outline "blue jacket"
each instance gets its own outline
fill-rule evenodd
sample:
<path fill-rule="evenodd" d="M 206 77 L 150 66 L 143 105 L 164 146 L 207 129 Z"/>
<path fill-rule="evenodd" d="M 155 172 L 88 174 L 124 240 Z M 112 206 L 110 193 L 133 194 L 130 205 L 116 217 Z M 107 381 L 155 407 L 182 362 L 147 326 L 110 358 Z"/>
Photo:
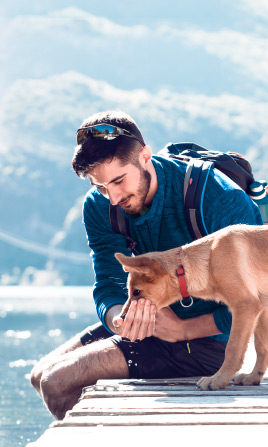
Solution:
<path fill-rule="evenodd" d="M 140 216 L 126 215 L 129 220 L 131 237 L 138 242 L 138 250 L 139 254 L 151 251 L 162 251 L 183 245 L 192 241 L 187 225 L 184 211 L 183 184 L 187 163 L 154 155 L 152 160 L 155 168 L 158 180 L 158 189 L 151 206 L 147 213 Z M 126 245 L 125 237 L 114 233 L 111 228 L 109 218 L 109 200 L 102 196 L 94 186 L 85 197 L 83 213 L 83 217 L 94 266 L 95 276 L 95 282 L 93 294 L 98 315 L 104 326 L 108 329 L 105 323 L 105 316 L 108 309 L 112 306 L 125 303 L 127 296 L 126 283 L 127 275 L 114 257 L 115 251 L 130 255 Z M 262 225 L 262 219 L 258 208 L 243 190 L 218 170 L 212 169 L 208 179 L 203 202 L 204 219 L 209 233 L 232 224 L 237 224 L 241 223 Z M 231 315 L 226 306 L 212 301 L 194 299 L 193 306 L 186 308 L 181 306 L 180 301 L 170 306 L 181 319 L 190 318 L 205 314 L 212 313 L 217 327 L 223 333 L 212 338 L 219 341 L 227 341 L 231 326 Z"/>

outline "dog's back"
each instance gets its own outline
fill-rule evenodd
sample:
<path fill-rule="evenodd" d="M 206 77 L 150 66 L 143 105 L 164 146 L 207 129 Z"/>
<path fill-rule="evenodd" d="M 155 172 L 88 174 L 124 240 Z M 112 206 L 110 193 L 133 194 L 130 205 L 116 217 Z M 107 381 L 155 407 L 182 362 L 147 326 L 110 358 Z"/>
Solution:
<path fill-rule="evenodd" d="M 243 287 L 249 291 L 247 292 L 259 298 L 264 306 L 268 306 L 268 226 L 233 225 L 215 233 L 211 248 L 211 263 L 216 270 L 217 277 L 222 276 L 222 287 L 225 288 L 228 283 L 228 278 L 232 277 L 235 282 L 237 288 Z M 215 249 L 221 246 L 221 249 Z"/>

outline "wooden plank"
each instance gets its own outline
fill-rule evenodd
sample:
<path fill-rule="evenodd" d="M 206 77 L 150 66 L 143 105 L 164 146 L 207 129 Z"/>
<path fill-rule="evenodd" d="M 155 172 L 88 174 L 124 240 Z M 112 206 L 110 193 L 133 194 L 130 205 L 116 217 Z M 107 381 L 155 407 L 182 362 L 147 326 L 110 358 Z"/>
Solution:
<path fill-rule="evenodd" d="M 104 397 L 102 398 L 82 399 L 76 404 L 74 408 L 78 407 L 81 408 L 110 408 L 119 407 L 130 408 L 142 408 L 163 407 L 167 408 L 180 407 L 187 407 L 198 406 L 202 407 L 207 406 L 215 406 L 219 407 L 223 406 L 260 407 L 268 407 L 268 399 L 264 396 L 259 397 L 255 396 L 232 396 L 218 395 L 216 399 L 214 395 L 207 395 L 202 397 L 190 396 L 183 396 L 176 396 L 160 397 L 148 396 L 129 398 L 114 397 L 113 399 Z"/>
<path fill-rule="evenodd" d="M 119 381 L 115 380 L 104 380 L 98 381 L 96 385 L 83 388 L 81 399 L 88 399 L 98 397 L 123 397 L 162 396 L 164 395 L 169 396 L 189 395 L 194 396 L 223 395 L 228 396 L 233 395 L 237 395 L 261 396 L 268 395 L 268 380 L 266 379 L 262 382 L 260 386 L 242 386 L 231 384 L 222 390 L 212 391 L 201 391 L 196 386 L 196 382 L 199 378 L 189 378 L 185 379 L 173 379 L 157 380 L 153 379 L 143 380 L 123 380 Z"/>
<path fill-rule="evenodd" d="M 89 414 L 85 416 L 67 417 L 62 421 L 57 421 L 52 424 L 51 427 L 62 427 L 95 426 L 101 425 L 106 426 L 149 426 L 200 425 L 268 425 L 268 417 L 267 413 L 260 413 L 256 414 L 252 413 L 243 413 L 245 414 L 234 413 L 230 414 L 226 413 L 181 413 L 181 415 L 161 413 L 163 414 L 151 415 L 115 415 L 107 416 L 105 415 L 97 416 Z"/>
<path fill-rule="evenodd" d="M 82 399 L 103 398 L 125 398 L 148 397 L 177 397 L 181 396 L 186 397 L 198 397 L 202 398 L 216 396 L 216 397 L 223 396 L 252 396 L 259 397 L 268 396 L 268 388 L 267 390 L 260 388 L 249 387 L 241 389 L 241 387 L 237 387 L 236 389 L 225 389 L 223 393 L 221 390 L 213 391 L 189 390 L 190 389 L 184 390 L 183 389 L 179 391 L 175 390 L 159 391 L 158 390 L 152 391 L 142 390 L 138 391 L 134 390 L 124 391 L 92 391 L 83 393 Z"/>
<path fill-rule="evenodd" d="M 201 408 L 193 407 L 191 408 L 159 408 L 143 409 L 139 408 L 131 409 L 120 408 L 104 409 L 94 408 L 84 409 L 74 409 L 69 411 L 66 417 L 70 417 L 95 416 L 101 416 L 105 415 L 110 416 L 118 416 L 122 415 L 126 416 L 141 415 L 152 415 L 173 414 L 177 415 L 186 414 L 250 414 L 268 414 L 268 408 L 261 408 L 263 407 L 255 408 L 244 408 L 238 407 L 234 408 L 230 407 L 224 408 L 217 408 L 205 407 Z"/>
<path fill-rule="evenodd" d="M 98 380 L 96 384 L 92 386 L 92 387 L 101 390 L 99 389 L 109 387 L 115 388 L 113 387 L 130 386 L 145 386 L 143 387 L 151 386 L 155 386 L 158 388 L 162 386 L 181 386 L 179 385 L 188 386 L 195 386 L 200 377 L 190 377 L 188 378 L 181 378 L 159 379 L 122 379 L 116 380 L 112 379 Z M 85 388 L 91 388 L 90 386 Z"/>
<path fill-rule="evenodd" d="M 84 388 L 92 388 L 100 389 L 109 386 L 113 388 L 116 387 L 120 387 L 121 385 L 126 386 L 130 385 L 131 386 L 155 386 L 158 388 L 162 386 L 178 386 L 183 385 L 184 387 L 189 386 L 195 386 L 200 377 L 196 376 L 196 377 L 177 378 L 157 379 L 116 379 L 112 379 L 98 380 L 96 384 L 92 386 L 86 387 Z M 264 377 L 262 381 L 262 385 L 268 385 L 268 377 Z M 236 386 L 231 382 L 229 386 Z"/>
<path fill-rule="evenodd" d="M 168 441 L 172 446 L 172 441 L 181 444 L 181 442 L 186 443 L 190 447 L 198 445 L 200 447 L 215 447 L 215 443 L 219 447 L 233 446 L 237 442 L 244 447 L 251 447 L 256 444 L 256 440 L 267 439 L 268 433 L 268 425 L 243 425 L 243 428 L 239 425 L 226 426 L 216 425 L 183 426 L 153 427 L 149 426 L 121 427 L 109 427 L 101 425 L 97 427 L 60 427 L 47 430 L 36 442 L 30 444 L 26 447 L 60 447 L 58 446 L 71 447 L 106 446 L 119 443 L 126 443 L 128 447 L 134 447 L 148 445 L 152 445 L 155 447 L 161 447 L 166 446 Z"/>
<path fill-rule="evenodd" d="M 179 385 L 188 386 L 194 386 L 200 378 L 200 375 L 195 377 L 177 378 L 155 379 L 106 379 L 98 380 L 96 384 L 92 387 L 101 387 L 110 386 L 114 387 L 123 385 L 144 386 L 155 386 L 159 387 L 168 385 L 169 386 L 181 386 Z M 268 385 L 268 370 L 266 375 L 262 380 L 262 385 Z M 232 382 L 230 382 L 230 386 L 237 386 Z"/>

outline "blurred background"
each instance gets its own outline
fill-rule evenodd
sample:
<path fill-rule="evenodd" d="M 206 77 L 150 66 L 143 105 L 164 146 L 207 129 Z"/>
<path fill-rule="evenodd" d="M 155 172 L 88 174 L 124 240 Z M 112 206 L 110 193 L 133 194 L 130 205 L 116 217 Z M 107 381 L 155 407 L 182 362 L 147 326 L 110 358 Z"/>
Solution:
<path fill-rule="evenodd" d="M 169 142 L 192 141 L 211 149 L 236 151 L 246 155 L 252 163 L 257 178 L 267 178 L 268 160 L 266 156 L 268 144 L 268 4 L 266 0 L 202 0 L 167 0 L 163 2 L 148 0 L 123 1 L 119 0 L 78 0 L 74 3 L 70 0 L 33 0 L 29 2 L 1 0 L 0 9 L 0 173 L 0 286 L 17 285 L 93 285 L 94 278 L 81 216 L 82 200 L 90 184 L 78 178 L 71 168 L 76 130 L 84 118 L 100 110 L 119 108 L 132 115 L 140 127 L 148 144 L 156 152 Z"/>

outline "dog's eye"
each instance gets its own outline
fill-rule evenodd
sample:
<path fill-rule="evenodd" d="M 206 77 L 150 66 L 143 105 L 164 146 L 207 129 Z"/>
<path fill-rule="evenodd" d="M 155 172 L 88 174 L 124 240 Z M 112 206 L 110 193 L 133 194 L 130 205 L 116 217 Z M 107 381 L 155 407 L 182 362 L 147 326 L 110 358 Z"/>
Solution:
<path fill-rule="evenodd" d="M 133 296 L 139 296 L 141 291 L 138 289 L 134 289 L 133 292 Z"/>

